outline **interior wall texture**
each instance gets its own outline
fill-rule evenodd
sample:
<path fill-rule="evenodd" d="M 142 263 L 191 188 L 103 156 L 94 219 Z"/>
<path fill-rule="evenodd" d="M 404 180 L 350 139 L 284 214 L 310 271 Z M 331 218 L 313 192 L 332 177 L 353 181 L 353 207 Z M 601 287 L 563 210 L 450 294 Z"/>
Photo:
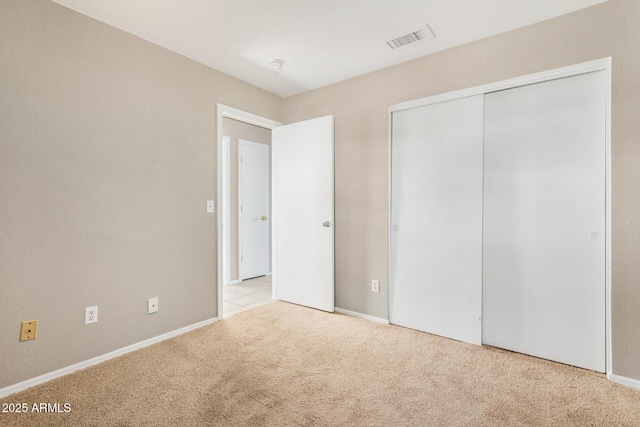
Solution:
<path fill-rule="evenodd" d="M 604 3 L 567 15 L 454 48 L 389 68 L 285 99 L 285 124 L 329 114 L 335 115 L 336 196 L 336 307 L 387 319 L 388 192 L 389 106 L 397 103 L 489 83 L 605 57 L 612 57 L 612 317 L 613 374 L 640 380 L 640 335 L 636 332 L 640 321 L 640 265 L 637 261 L 640 245 L 640 124 L 637 118 L 640 101 L 640 39 L 637 34 L 640 23 L 640 3 L 636 0 L 610 0 Z M 370 279 L 382 279 L 380 294 L 370 292 Z"/>
<path fill-rule="evenodd" d="M 221 103 L 282 122 L 283 99 L 47 0 L 0 0 L 0 388 L 217 316 L 216 214 L 206 214 L 206 199 L 216 199 L 216 103 Z M 21 320 L 39 320 L 37 340 L 18 342 Z M 84 307 L 98 305 L 98 324 L 84 325 Z M 147 298 L 159 297 L 159 313 L 147 315 Z"/>
<path fill-rule="evenodd" d="M 239 279 L 239 251 L 238 247 L 239 241 L 239 217 L 238 208 L 239 204 L 238 197 L 238 140 L 241 139 L 271 146 L 271 130 L 229 118 L 223 117 L 222 129 L 223 135 L 230 136 L 230 181 L 230 250 L 229 258 L 230 266 L 230 280 L 234 281 Z M 268 217 L 272 217 L 271 212 Z M 271 155 L 271 151 L 269 151 L 269 156 Z"/>

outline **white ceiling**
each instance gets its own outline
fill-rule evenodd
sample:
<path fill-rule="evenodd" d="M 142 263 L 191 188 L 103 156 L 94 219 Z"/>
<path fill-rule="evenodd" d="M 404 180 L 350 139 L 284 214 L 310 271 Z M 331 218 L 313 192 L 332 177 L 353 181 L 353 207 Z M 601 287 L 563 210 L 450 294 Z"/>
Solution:
<path fill-rule="evenodd" d="M 52 0 L 65 6 L 279 95 L 285 97 L 360 75 L 459 45 L 565 14 L 606 1 L 602 0 L 91 0 Z M 392 51 L 385 42 L 425 27 L 430 26 L 437 38 Z M 276 58 L 285 60 L 281 71 L 270 70 L 267 63 Z"/>

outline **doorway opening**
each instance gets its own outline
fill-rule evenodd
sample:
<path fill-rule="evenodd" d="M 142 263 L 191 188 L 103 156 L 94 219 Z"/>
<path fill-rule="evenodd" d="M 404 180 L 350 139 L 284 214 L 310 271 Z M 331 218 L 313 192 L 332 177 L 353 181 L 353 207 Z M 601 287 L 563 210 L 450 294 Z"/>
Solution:
<path fill-rule="evenodd" d="M 221 160 L 229 158 L 228 139 L 223 137 L 223 119 L 229 118 L 273 131 L 272 135 L 271 166 L 272 196 L 273 202 L 272 223 L 272 292 L 273 298 L 330 312 L 334 312 L 334 235 L 334 119 L 331 115 L 302 121 L 286 125 L 229 107 L 218 104 L 218 204 L 223 214 L 218 216 L 218 318 L 224 317 L 223 302 L 224 278 L 229 277 L 228 257 L 232 252 L 222 237 L 227 235 L 231 216 L 227 211 L 229 197 L 222 186 L 223 178 L 222 171 L 229 172 Z"/>
<path fill-rule="evenodd" d="M 271 281 L 271 263 L 270 222 L 271 214 L 270 191 L 270 160 L 271 130 L 283 124 L 218 103 L 217 124 L 218 135 L 217 142 L 217 203 L 219 211 L 217 228 L 218 264 L 218 317 L 222 318 L 270 301 L 275 294 Z M 252 200 L 258 199 L 258 205 L 263 204 L 262 208 L 253 206 L 253 210 L 260 209 L 267 211 L 251 219 L 243 218 L 242 211 L 251 206 L 244 206 L 241 200 L 244 187 L 245 205 L 255 205 Z M 244 169 L 249 173 L 242 174 L 241 157 L 253 157 L 253 163 Z M 267 180 L 261 188 L 262 193 L 255 197 L 251 195 L 255 191 L 256 183 L 265 180 L 265 171 Z M 253 177 L 257 164 L 262 164 L 262 168 L 267 167 L 258 177 Z M 256 233 L 260 235 L 257 240 L 258 244 L 252 240 Z M 265 148 L 269 154 L 266 158 L 266 166 L 264 156 Z M 255 153 L 259 153 L 256 164 Z M 243 265 L 246 259 L 250 265 Z M 256 257 L 260 258 L 256 266 Z M 245 155 L 240 154 L 244 149 Z M 246 182 L 242 185 L 243 177 Z"/>

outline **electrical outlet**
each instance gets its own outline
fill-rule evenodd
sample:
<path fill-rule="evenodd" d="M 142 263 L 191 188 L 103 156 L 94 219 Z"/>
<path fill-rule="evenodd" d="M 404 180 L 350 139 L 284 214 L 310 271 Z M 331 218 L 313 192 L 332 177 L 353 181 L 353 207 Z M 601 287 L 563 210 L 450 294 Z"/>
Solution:
<path fill-rule="evenodd" d="M 371 291 L 376 293 L 380 292 L 380 284 L 379 280 L 372 280 L 371 283 Z"/>
<path fill-rule="evenodd" d="M 98 322 L 98 306 L 92 306 L 90 307 L 86 307 L 85 310 L 85 324 L 89 324 Z"/>
<path fill-rule="evenodd" d="M 152 298 L 151 297 L 148 301 L 148 314 L 152 314 L 158 312 L 158 298 L 156 297 Z"/>
<path fill-rule="evenodd" d="M 24 341 L 31 340 L 35 339 L 37 336 L 37 332 L 38 320 L 32 320 L 30 321 L 22 321 L 21 326 L 20 341 Z"/>

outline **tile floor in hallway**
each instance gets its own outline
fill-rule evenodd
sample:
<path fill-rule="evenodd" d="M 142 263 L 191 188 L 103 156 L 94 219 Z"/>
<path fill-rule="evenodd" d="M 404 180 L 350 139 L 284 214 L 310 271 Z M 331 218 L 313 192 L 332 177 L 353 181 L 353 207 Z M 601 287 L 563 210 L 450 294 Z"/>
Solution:
<path fill-rule="evenodd" d="M 223 289 L 223 317 L 227 317 L 238 313 L 272 301 L 272 293 L 271 276 L 263 276 L 257 278 L 246 280 L 236 284 L 225 285 Z"/>

